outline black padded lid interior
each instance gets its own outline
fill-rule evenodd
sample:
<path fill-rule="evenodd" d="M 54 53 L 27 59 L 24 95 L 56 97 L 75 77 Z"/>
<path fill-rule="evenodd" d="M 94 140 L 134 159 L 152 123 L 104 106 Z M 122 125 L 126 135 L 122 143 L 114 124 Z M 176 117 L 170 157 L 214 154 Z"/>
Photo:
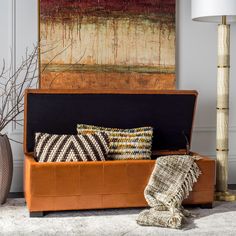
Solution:
<path fill-rule="evenodd" d="M 153 144 L 152 148 L 154 151 L 163 150 L 177 150 L 186 148 L 186 137 L 190 142 L 192 129 L 196 98 L 196 92 L 184 94 L 180 93 L 154 94 L 95 94 L 65 93 L 61 94 L 55 93 L 28 93 L 27 96 L 25 140 L 26 141 L 25 152 L 32 152 L 34 149 L 34 138 L 36 132 L 45 132 L 55 134 L 76 134 L 76 125 L 80 123 L 109 127 L 124 128 L 130 128 L 146 126 L 152 126 L 154 130 Z"/>

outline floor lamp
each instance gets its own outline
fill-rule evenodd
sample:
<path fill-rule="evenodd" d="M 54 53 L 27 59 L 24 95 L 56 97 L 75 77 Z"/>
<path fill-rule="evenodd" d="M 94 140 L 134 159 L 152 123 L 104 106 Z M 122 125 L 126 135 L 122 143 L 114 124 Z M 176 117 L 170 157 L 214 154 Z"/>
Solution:
<path fill-rule="evenodd" d="M 216 134 L 216 155 L 217 159 L 216 180 L 216 195 L 215 193 L 216 200 L 231 201 L 236 200 L 236 195 L 232 194 L 228 191 L 228 154 L 229 150 L 228 145 L 228 135 L 229 113 L 229 86 L 230 64 L 230 27 L 229 23 L 236 21 L 236 0 L 192 0 L 192 20 L 198 21 L 218 23 L 218 61 L 217 84 L 217 103 Z"/>

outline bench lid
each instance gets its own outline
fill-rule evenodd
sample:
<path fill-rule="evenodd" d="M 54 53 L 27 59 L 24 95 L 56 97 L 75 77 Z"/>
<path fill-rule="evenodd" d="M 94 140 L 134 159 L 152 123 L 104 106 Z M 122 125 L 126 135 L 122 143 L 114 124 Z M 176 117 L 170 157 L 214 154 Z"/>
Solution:
<path fill-rule="evenodd" d="M 185 152 L 188 144 L 190 148 L 194 114 L 197 95 L 196 91 L 171 90 L 165 91 L 109 90 L 102 91 L 100 90 L 45 90 L 32 89 L 26 90 L 25 103 L 24 145 L 24 152 L 33 152 L 34 148 L 34 137 L 36 132 L 45 132 L 55 134 L 76 134 L 76 127 L 78 123 L 117 128 L 132 128 L 146 126 L 152 126 L 154 129 L 153 146 L 152 144 L 153 153 L 161 154 L 164 153 L 178 153 Z"/>

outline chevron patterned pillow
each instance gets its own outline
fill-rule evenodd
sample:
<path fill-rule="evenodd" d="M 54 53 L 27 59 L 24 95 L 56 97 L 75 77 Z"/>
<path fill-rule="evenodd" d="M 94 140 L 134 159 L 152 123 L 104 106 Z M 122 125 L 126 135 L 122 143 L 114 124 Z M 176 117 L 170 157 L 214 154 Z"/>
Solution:
<path fill-rule="evenodd" d="M 91 134 L 97 132 L 105 132 L 108 134 L 110 142 L 110 149 L 108 154 L 108 158 L 114 160 L 137 159 L 151 159 L 151 149 L 152 145 L 153 127 L 142 127 L 138 128 L 128 129 L 108 128 L 90 125 L 82 124 L 77 124 L 77 130 L 78 134 Z"/>
<path fill-rule="evenodd" d="M 44 133 L 36 133 L 35 138 L 35 149 L 34 153 L 36 159 L 40 162 L 66 162 L 89 161 L 105 161 L 109 150 L 109 142 L 108 135 L 102 131 L 98 133 L 81 135 L 60 135 Z"/>

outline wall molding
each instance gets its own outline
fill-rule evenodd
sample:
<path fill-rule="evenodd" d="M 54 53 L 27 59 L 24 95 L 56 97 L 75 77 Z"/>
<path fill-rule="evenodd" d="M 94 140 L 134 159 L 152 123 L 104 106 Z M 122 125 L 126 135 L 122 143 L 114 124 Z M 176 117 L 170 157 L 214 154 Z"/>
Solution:
<path fill-rule="evenodd" d="M 16 0 L 11 0 L 10 5 L 11 3 L 10 11 L 11 9 L 10 23 L 11 21 L 10 40 L 10 58 L 11 72 L 10 70 L 11 75 L 14 75 L 17 69 L 17 30 L 17 4 L 16 6 L 17 2 Z M 15 122 L 11 122 L 9 126 L 9 130 L 13 131 L 16 127 L 16 123 Z M 12 96 L 14 97 L 15 93 L 14 89 L 12 92 Z M 14 103 L 16 102 L 15 99 L 11 102 Z"/>
<path fill-rule="evenodd" d="M 23 131 L 23 126 L 22 129 L 17 128 L 11 131 L 8 131 L 7 134 L 15 136 L 14 135 L 18 136 L 16 135 L 23 136 L 24 132 Z"/>
<path fill-rule="evenodd" d="M 15 160 L 14 159 L 13 164 L 15 168 L 20 168 L 24 166 L 24 160 Z"/>
<path fill-rule="evenodd" d="M 193 132 L 216 132 L 216 127 L 214 126 L 196 126 L 198 127 L 193 127 Z M 23 128 L 19 128 L 19 127 L 15 129 L 10 132 L 9 133 L 13 135 L 23 135 Z M 235 133 L 236 131 L 236 126 L 230 126 L 229 128 L 229 132 L 231 133 Z"/>
<path fill-rule="evenodd" d="M 236 162 L 236 155 L 229 155 L 228 162 Z M 202 154 L 204 156 L 210 157 L 214 159 L 216 159 L 216 154 L 210 153 L 212 154 L 207 153 L 209 154 L 203 153 L 199 153 Z"/>
<path fill-rule="evenodd" d="M 197 126 L 199 127 L 194 127 L 193 130 L 193 132 L 216 132 L 216 126 Z M 230 126 L 229 128 L 229 132 L 232 133 L 236 132 L 236 126 Z"/>

